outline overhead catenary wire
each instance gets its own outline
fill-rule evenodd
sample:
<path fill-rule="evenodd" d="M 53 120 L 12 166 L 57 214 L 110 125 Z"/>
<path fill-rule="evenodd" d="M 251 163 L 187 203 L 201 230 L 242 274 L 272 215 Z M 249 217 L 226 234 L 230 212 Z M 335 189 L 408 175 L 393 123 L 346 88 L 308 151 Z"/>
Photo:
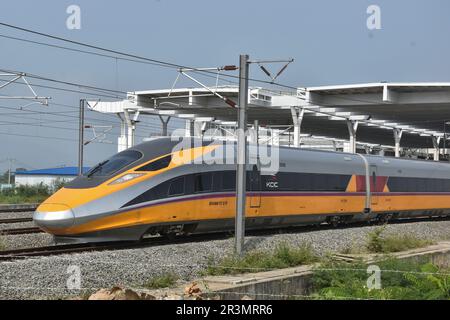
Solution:
<path fill-rule="evenodd" d="M 62 117 L 74 119 L 78 119 L 78 116 L 74 115 L 70 115 L 65 113 L 57 113 L 46 111 L 25 110 L 27 113 L 32 114 L 53 115 L 58 117 Z M 114 120 L 92 118 L 90 117 L 85 117 L 86 120 L 95 121 L 103 123 L 107 123 L 117 125 L 118 123 L 118 117 L 115 122 Z M 161 127 L 155 124 L 155 125 L 140 123 L 139 128 L 147 128 L 155 130 Z M 73 106 L 54 102 L 50 102 L 49 105 L 63 106 L 64 107 L 78 109 L 78 107 Z M 0 104 L 0 109 L 13 110 L 20 110 L 12 107 L 1 106 Z M 103 115 L 114 116 L 113 114 L 105 114 Z M 77 112 L 79 111 L 73 111 L 73 113 Z M 71 111 L 66 113 L 72 113 Z M 0 115 L 4 115 L 1 112 Z M 28 119 L 32 119 L 29 116 Z M 36 120 L 41 120 L 39 119 L 33 119 Z M 95 112 L 90 110 L 88 111 Z M 16 113 L 20 114 L 19 112 Z"/>
<path fill-rule="evenodd" d="M 57 87 L 40 84 L 30 82 L 30 86 L 31 85 L 35 87 L 53 90 L 63 91 L 66 92 L 78 94 L 83 94 L 92 96 L 108 98 L 113 99 L 122 99 L 123 97 L 118 96 L 108 95 L 96 92 L 95 93 L 83 91 Z M 20 82 L 14 82 L 9 85 L 21 85 L 25 86 L 27 84 Z M 2 83 L 8 82 L 7 80 L 1 79 L 0 78 L 0 82 L 4 82 Z"/>
<path fill-rule="evenodd" d="M 45 88 L 50 89 L 56 89 L 80 94 L 80 93 L 84 94 L 101 96 L 105 97 L 118 99 L 123 97 L 116 95 L 108 95 L 107 96 L 108 92 L 126 95 L 128 92 L 121 91 L 117 91 L 113 89 L 107 89 L 90 85 L 71 82 L 67 81 L 59 80 L 37 75 L 32 74 L 28 73 L 24 73 L 26 77 L 44 81 L 57 83 L 69 86 L 73 86 L 76 87 L 90 90 L 96 92 L 94 93 L 89 92 L 85 92 L 78 90 L 74 90 L 62 88 L 57 88 L 40 84 L 30 82 L 30 85 L 37 87 Z M 0 69 L 0 72 L 4 72 L 16 74 L 23 72 L 17 71 L 4 69 Z M 27 85 L 21 82 L 13 82 L 14 84 L 18 84 Z M 0 79 L 3 82 L 9 82 L 6 80 Z"/>
<path fill-rule="evenodd" d="M 50 136 L 44 136 L 34 135 L 22 134 L 6 132 L 0 131 L 0 135 L 12 136 L 25 137 L 33 138 L 38 139 L 47 139 L 54 140 L 69 141 L 78 142 L 78 140 L 74 139 L 60 137 Z M 95 143 L 116 145 L 118 144 L 116 143 L 108 143 L 97 141 L 92 142 Z"/>
<path fill-rule="evenodd" d="M 46 123 L 51 123 L 50 121 L 44 122 L 31 123 L 29 122 L 15 122 L 3 121 L 4 120 L 0 121 L 0 127 L 9 126 L 13 126 L 24 125 L 33 127 L 37 127 L 47 129 L 57 129 L 61 130 L 78 132 L 79 130 L 75 128 L 63 127 L 61 127 L 49 125 Z M 143 138 L 147 138 L 150 136 L 144 136 L 136 134 L 135 133 L 135 137 Z M 120 135 L 119 133 L 115 133 L 109 130 L 108 134 L 111 134 L 116 136 Z M 69 121 L 51 121 L 54 122 L 65 122 L 67 123 Z M 71 123 L 76 124 L 74 121 L 70 121 Z M 90 125 L 94 127 L 97 125 Z"/>
<path fill-rule="evenodd" d="M 207 70 L 201 70 L 201 68 L 197 68 L 155 59 L 120 51 L 107 48 L 73 40 L 50 34 L 33 30 L 26 28 L 2 22 L 0 22 L 0 26 L 2 26 L 20 31 L 37 35 L 51 39 L 86 47 L 93 49 L 115 54 L 122 56 L 125 56 L 154 63 L 161 67 L 183 69 L 190 69 L 195 72 L 206 73 L 215 75 L 215 73 L 211 71 Z M 282 87 L 296 90 L 298 88 L 295 87 L 278 83 L 269 81 L 251 78 L 249 76 L 248 80 L 255 82 L 268 84 Z M 239 79 L 239 76 L 227 74 L 223 74 L 224 77 Z"/>
<path fill-rule="evenodd" d="M 1 22 L 0 21 L 0 26 L 2 26 L 29 33 L 69 43 L 80 46 L 82 46 L 97 50 L 131 58 L 153 63 L 158 66 L 174 68 L 192 69 L 190 71 L 201 73 L 204 75 L 209 73 L 216 75 L 215 73 L 207 70 L 198 69 L 160 60 L 145 57 L 134 54 L 106 48 L 85 43 L 33 30 Z M 100 92 L 105 92 L 105 91 L 118 93 L 118 91 L 116 90 L 101 88 L 64 81 L 33 75 L 28 76 L 41 80 L 57 82 L 62 84 L 76 86 L 86 88 L 90 90 L 97 90 Z M 287 88 L 295 90 L 299 88 L 274 82 L 272 81 L 266 81 L 258 79 L 248 78 L 248 80 Z M 238 76 L 227 74 L 223 74 L 224 77 L 229 77 L 239 79 Z M 5 38 L 9 38 L 13 40 L 20 40 L 15 37 L 5 36 Z M 341 99 L 357 101 L 357 99 L 348 99 L 340 96 Z M 32 42 L 32 40 L 24 39 L 20 39 L 21 40 Z M 114 56 L 115 60 L 120 57 Z M 43 44 L 36 41 L 36 44 Z M 310 110 L 306 106 L 305 110 Z M 49 44 L 51 46 L 55 46 L 57 45 Z M 109 56 L 109 58 L 113 58 L 113 56 Z M 322 114 L 327 115 L 323 111 Z M 333 116 L 333 113 L 328 115 Z M 315 112 L 318 110 L 311 110 Z M 67 49 L 73 49 L 72 47 Z M 79 50 L 78 48 L 73 50 Z M 321 105 L 325 106 L 327 105 L 323 104 Z"/>
<path fill-rule="evenodd" d="M 44 46 L 80 53 L 88 54 L 106 58 L 130 62 L 150 65 L 159 66 L 159 64 L 146 61 L 128 58 L 111 55 L 103 54 L 97 52 L 78 49 L 48 43 L 37 41 L 21 38 L 0 34 L 0 37 L 8 39 L 13 40 Z M 236 84 L 239 82 L 222 79 L 220 80 L 231 84 Z M 202 74 L 205 76 L 216 79 L 216 77 L 208 74 Z"/>
<path fill-rule="evenodd" d="M 179 68 L 190 69 L 195 72 L 199 73 L 212 74 L 216 76 L 214 72 L 207 70 L 202 70 L 199 68 L 190 67 L 178 64 L 146 57 L 103 47 L 93 45 L 49 34 L 14 25 L 2 22 L 0 22 L 0 26 L 1 26 L 44 37 L 89 48 L 114 54 L 127 57 L 134 58 L 134 62 L 138 62 L 137 59 L 152 63 L 157 66 L 181 69 Z M 28 42 L 37 44 L 53 46 L 75 51 L 84 51 L 77 49 L 64 47 L 51 44 L 47 44 L 36 41 L 9 36 L 1 35 L 5 38 L 9 38 L 13 40 L 27 41 Z M 251 81 L 279 86 L 293 90 L 297 90 L 300 88 L 284 84 L 259 79 L 247 78 Z M 338 97 L 339 99 L 352 101 L 367 102 L 374 102 L 350 98 Z M 227 74 L 221 74 L 224 76 L 239 79 L 239 76 Z M 89 51 L 83 53 L 88 53 L 100 55 L 102 54 Z M 120 57 L 104 55 L 110 58 L 120 58 Z"/>

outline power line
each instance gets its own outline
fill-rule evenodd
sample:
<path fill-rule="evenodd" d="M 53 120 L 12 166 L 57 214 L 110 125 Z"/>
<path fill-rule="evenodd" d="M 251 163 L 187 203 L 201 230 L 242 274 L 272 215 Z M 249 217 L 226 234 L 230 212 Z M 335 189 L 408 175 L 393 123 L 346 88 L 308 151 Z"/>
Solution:
<path fill-rule="evenodd" d="M 65 38 L 41 32 L 17 26 L 1 22 L 0 21 L 0 25 L 6 27 L 37 35 L 44 37 L 77 45 L 87 47 L 93 49 L 128 57 L 146 61 L 151 62 L 161 67 L 190 69 L 196 72 L 207 73 L 215 75 L 215 73 L 207 70 L 202 70 L 198 68 L 186 66 L 160 60 L 145 57 L 134 54 L 119 51 L 89 44 Z M 297 88 L 292 86 L 282 84 L 274 82 L 250 78 L 246 78 L 250 81 L 268 84 L 287 88 L 297 90 Z M 223 74 L 224 77 L 239 79 L 239 76 L 227 74 Z"/>
<path fill-rule="evenodd" d="M 59 80 L 57 80 L 27 73 L 24 75 L 29 78 L 33 78 L 39 80 L 57 83 L 62 84 L 69 86 L 73 86 L 90 90 L 95 91 L 95 93 L 85 92 L 78 90 L 74 90 L 62 88 L 47 86 L 40 84 L 33 83 L 29 83 L 30 85 L 43 88 L 54 89 L 80 94 L 81 93 L 90 95 L 94 95 L 111 98 L 115 98 L 117 99 L 122 97 L 115 95 L 116 96 L 111 95 L 107 95 L 107 91 L 114 92 L 123 94 L 127 94 L 127 92 L 101 88 L 93 86 L 75 83 Z M 0 69 L 1 72 L 16 74 L 22 72 L 3 69 Z M 10 84 L 17 84 L 26 85 L 25 83 L 19 82 L 14 82 Z M 0 79 L 0 81 L 5 82 L 9 82 L 8 80 Z"/>
<path fill-rule="evenodd" d="M 61 129 L 62 130 L 79 131 L 77 129 L 58 127 L 47 125 L 42 125 L 48 123 L 60 123 L 65 122 L 67 123 L 72 122 L 75 124 L 78 119 L 78 116 L 71 116 L 62 114 L 56 116 L 62 117 L 66 117 L 74 120 L 51 120 L 43 121 L 43 119 L 28 117 L 26 119 L 39 121 L 38 123 L 26 122 L 21 122 L 1 121 L 0 126 L 17 125 L 24 125 L 35 126 L 45 128 Z M 138 129 L 147 128 L 150 134 L 155 131 L 160 131 L 161 127 L 157 125 L 147 124 L 141 124 Z M 104 123 L 111 123 L 115 125 L 114 128 L 119 124 L 116 122 L 105 120 L 86 117 L 85 119 L 90 121 Z M 16 109 L 10 107 L 0 106 L 0 109 Z M 136 135 L 136 137 L 143 138 L 148 138 L 148 136 Z M 42 114 L 46 114 L 48 113 L 36 111 L 32 113 Z M 14 118 L 18 118 L 23 119 L 23 117 L 15 116 L 8 116 Z M 112 133 L 118 135 L 120 134 Z"/>
<path fill-rule="evenodd" d="M 17 26 L 1 22 L 0 25 L 6 27 L 37 35 L 77 45 L 118 55 L 130 57 L 135 59 L 128 59 L 121 57 L 106 55 L 90 51 L 86 51 L 78 49 L 55 45 L 26 39 L 3 35 L 0 35 L 2 37 L 14 40 L 21 41 L 68 50 L 112 58 L 126 60 L 133 62 L 141 63 L 140 59 L 154 65 L 162 67 L 175 68 L 185 68 L 192 69 L 193 72 L 207 74 L 215 74 L 215 73 L 207 70 L 203 70 L 196 68 L 184 66 L 182 65 L 145 57 L 137 55 L 110 49 L 81 42 L 72 40 L 65 38 Z M 258 82 L 287 88 L 296 90 L 299 88 L 291 86 L 258 79 L 246 78 L 250 81 Z M 358 99 L 354 99 L 341 97 L 336 97 L 342 100 L 365 102 L 372 102 Z M 240 78 L 238 76 L 227 74 L 222 74 L 222 76 L 238 79 Z"/>
<path fill-rule="evenodd" d="M 67 92 L 79 94 L 82 94 L 94 96 L 98 96 L 106 98 L 123 99 L 122 97 L 109 95 L 103 94 L 94 93 L 77 90 L 55 87 L 40 84 L 32 83 L 30 82 L 29 84 L 36 87 L 47 89 L 57 90 Z M 9 84 L 12 85 L 19 85 L 26 86 L 26 84 L 21 82 L 13 82 Z M 4 83 L 8 82 L 8 80 L 0 79 L 0 82 L 4 82 Z"/>
<path fill-rule="evenodd" d="M 52 115 L 60 117 L 75 119 L 71 121 L 78 121 L 78 116 L 67 115 L 63 113 L 61 114 L 57 114 L 50 112 L 34 111 L 28 110 L 29 114 L 33 114 Z M 146 124 L 140 123 L 139 129 L 147 129 L 151 132 L 161 130 L 160 126 L 156 124 L 149 124 L 151 123 Z M 98 122 L 100 123 L 117 125 L 120 124 L 116 121 L 112 121 L 104 119 L 98 119 L 89 117 L 85 117 L 85 119 L 94 122 Z M 16 108 L 8 107 L 4 106 L 0 106 L 0 109 L 13 110 L 17 110 Z M 27 119 L 39 121 L 42 121 L 42 119 L 27 117 Z M 64 122 L 56 119 L 55 121 L 49 119 L 48 123 L 55 122 Z M 28 123 L 13 123 L 16 124 L 26 125 Z M 148 137 L 138 135 L 137 137 L 146 138 Z M 19 118 L 16 116 L 9 116 L 12 118 Z M 72 106 L 66 105 L 68 108 Z M 55 104 L 58 105 L 64 105 L 62 104 Z M 0 115 L 4 115 L 1 112 Z M 108 113 L 104 115 L 109 115 Z M 19 117 L 22 119 L 24 117 Z M 56 103 L 51 103 L 54 104 Z M 21 113 L 16 113 L 19 114 Z"/>
<path fill-rule="evenodd" d="M 26 137 L 44 139 L 49 139 L 65 141 L 78 142 L 78 140 L 74 139 L 58 137 L 40 136 L 33 135 L 19 134 L 15 133 L 3 132 L 0 131 L 0 135 L 15 136 Z M 93 143 L 109 144 L 114 145 L 114 144 L 117 145 L 117 143 L 106 143 L 98 141 L 94 141 Z"/>
<path fill-rule="evenodd" d="M 0 34 L 0 37 L 12 40 L 18 41 L 45 46 L 52 48 L 54 48 L 80 53 L 88 54 L 111 59 L 124 61 L 137 63 L 151 65 L 156 66 L 160 66 L 159 64 L 147 61 L 139 60 L 110 55 L 98 53 L 97 52 L 78 49 L 42 42 L 21 38 L 9 36 L 8 35 Z M 223 79 L 220 80 L 232 84 L 237 84 L 237 82 Z M 202 74 L 205 76 L 216 79 L 216 76 L 211 75 L 207 74 Z"/>

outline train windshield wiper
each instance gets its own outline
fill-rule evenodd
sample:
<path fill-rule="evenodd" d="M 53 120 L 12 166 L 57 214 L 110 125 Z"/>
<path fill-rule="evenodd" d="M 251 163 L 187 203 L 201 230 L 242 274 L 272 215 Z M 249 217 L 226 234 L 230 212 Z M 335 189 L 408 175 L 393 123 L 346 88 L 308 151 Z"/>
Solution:
<path fill-rule="evenodd" d="M 90 177 L 95 173 L 101 169 L 103 165 L 107 163 L 110 160 L 106 160 L 104 161 L 103 161 L 99 163 L 88 172 L 87 177 Z"/>

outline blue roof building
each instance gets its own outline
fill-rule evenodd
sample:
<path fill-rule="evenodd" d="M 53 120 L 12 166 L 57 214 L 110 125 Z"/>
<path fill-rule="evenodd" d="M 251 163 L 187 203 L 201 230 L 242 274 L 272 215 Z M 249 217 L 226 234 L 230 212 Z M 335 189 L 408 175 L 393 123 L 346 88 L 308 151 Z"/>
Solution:
<path fill-rule="evenodd" d="M 24 185 L 33 186 L 42 184 L 54 188 L 62 182 L 68 182 L 76 178 L 78 174 L 78 167 L 59 167 L 57 168 L 52 168 L 33 170 L 22 170 L 16 171 L 15 176 L 15 185 L 17 186 Z M 90 169 L 88 167 L 84 167 L 82 172 L 86 172 Z"/>
<path fill-rule="evenodd" d="M 19 175 L 39 175 L 60 176 L 77 176 L 78 174 L 78 167 L 58 167 L 56 168 L 39 169 L 35 170 L 17 171 L 16 172 L 16 176 Z M 84 167 L 82 172 L 87 172 L 89 169 L 89 167 Z"/>

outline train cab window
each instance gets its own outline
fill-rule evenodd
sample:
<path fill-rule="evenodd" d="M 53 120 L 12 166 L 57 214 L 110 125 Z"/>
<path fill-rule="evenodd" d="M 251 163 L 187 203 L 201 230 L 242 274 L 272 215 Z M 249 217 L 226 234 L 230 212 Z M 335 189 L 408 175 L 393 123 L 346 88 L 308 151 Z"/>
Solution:
<path fill-rule="evenodd" d="M 225 191 L 234 191 L 236 187 L 236 175 L 235 171 L 224 171 L 222 177 L 222 190 Z"/>
<path fill-rule="evenodd" d="M 172 155 L 169 155 L 162 158 L 145 165 L 137 169 L 136 171 L 157 171 L 162 169 L 168 167 L 172 159 Z"/>
<path fill-rule="evenodd" d="M 138 151 L 134 150 L 126 150 L 121 152 L 106 160 L 99 163 L 86 173 L 87 177 L 105 176 L 109 176 L 118 171 L 124 168 L 134 162 L 138 160 L 142 157 L 142 153 Z"/>
<path fill-rule="evenodd" d="M 212 191 L 212 173 L 203 173 L 195 175 L 194 180 L 194 190 L 196 193 L 199 192 L 205 192 Z"/>
<path fill-rule="evenodd" d="M 168 194 L 170 196 L 175 196 L 184 194 L 184 189 L 185 179 L 184 177 L 180 177 L 171 181 Z"/>

